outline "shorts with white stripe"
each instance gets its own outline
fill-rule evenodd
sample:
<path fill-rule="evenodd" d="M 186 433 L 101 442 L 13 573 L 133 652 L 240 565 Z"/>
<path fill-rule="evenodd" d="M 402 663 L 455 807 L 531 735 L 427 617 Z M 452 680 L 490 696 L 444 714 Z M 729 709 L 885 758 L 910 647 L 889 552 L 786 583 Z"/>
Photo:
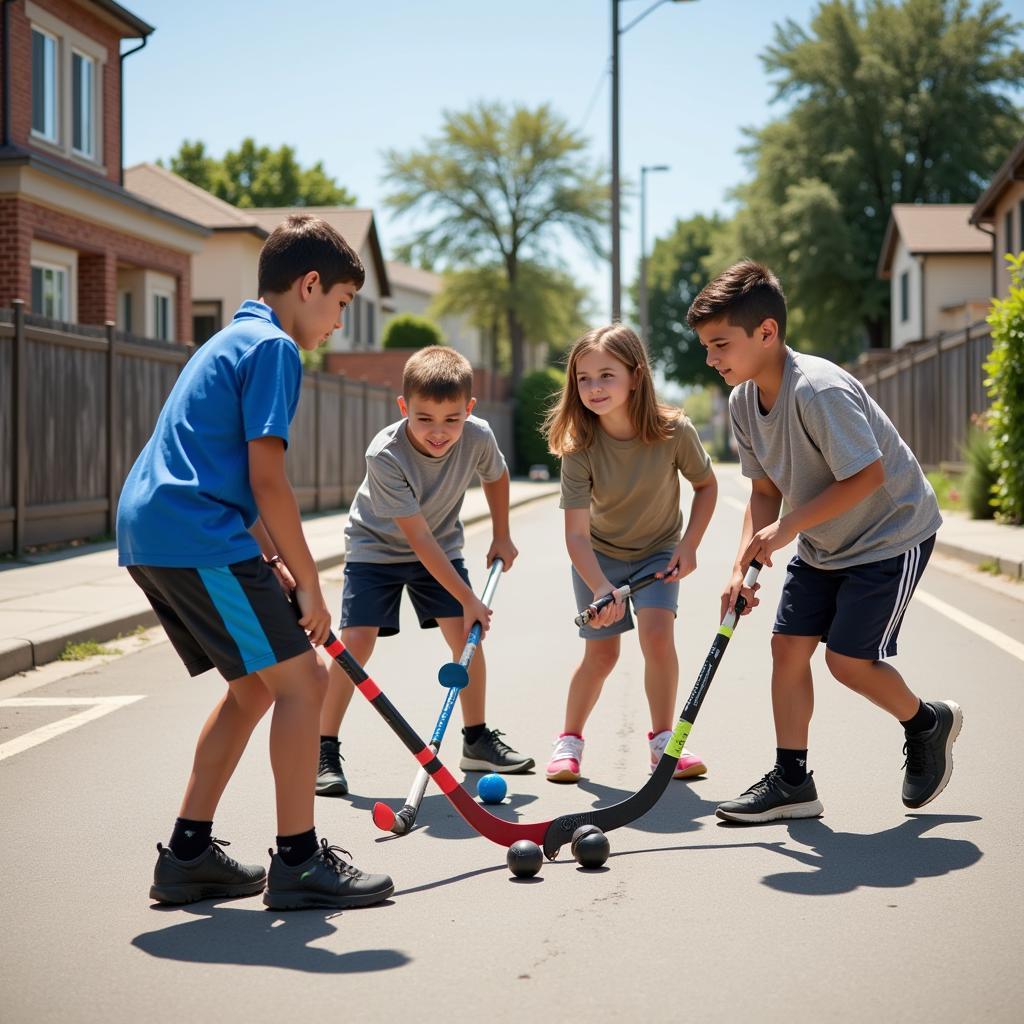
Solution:
<path fill-rule="evenodd" d="M 146 595 L 190 675 L 195 676 L 216 667 L 229 682 L 312 650 L 307 636 L 298 623 L 299 614 L 267 564 L 259 557 L 219 567 L 193 568 L 129 566 L 127 570 Z"/>
<path fill-rule="evenodd" d="M 817 636 L 838 654 L 860 659 L 879 660 L 896 655 L 899 631 L 908 605 L 931 554 L 936 539 L 932 536 L 899 556 L 836 570 L 823 570 L 810 566 L 796 555 L 790 562 L 773 629 L 774 633 L 799 636 Z"/>

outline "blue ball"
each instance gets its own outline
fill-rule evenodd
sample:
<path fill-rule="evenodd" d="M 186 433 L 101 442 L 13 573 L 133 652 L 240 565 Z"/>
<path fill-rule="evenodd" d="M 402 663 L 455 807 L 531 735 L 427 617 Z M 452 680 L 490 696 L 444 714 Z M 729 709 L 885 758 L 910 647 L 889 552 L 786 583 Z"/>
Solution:
<path fill-rule="evenodd" d="M 477 794 L 481 801 L 487 804 L 497 804 L 502 802 L 507 792 L 506 782 L 501 775 L 494 773 L 482 775 L 477 784 Z"/>

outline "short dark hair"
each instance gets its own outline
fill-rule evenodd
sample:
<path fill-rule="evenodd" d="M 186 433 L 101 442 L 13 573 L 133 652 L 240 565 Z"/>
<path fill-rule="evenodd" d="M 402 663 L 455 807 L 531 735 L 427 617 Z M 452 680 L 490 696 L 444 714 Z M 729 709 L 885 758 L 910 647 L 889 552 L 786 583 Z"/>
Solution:
<path fill-rule="evenodd" d="M 322 287 L 325 292 L 340 283 L 351 283 L 361 288 L 365 279 L 365 270 L 359 257 L 336 229 L 323 219 L 307 214 L 292 214 L 274 230 L 264 244 L 259 256 L 258 273 L 259 294 L 287 292 L 295 280 L 312 271 L 319 273 Z"/>
<path fill-rule="evenodd" d="M 765 266 L 753 260 L 746 259 L 731 266 L 704 287 L 691 304 L 687 313 L 687 322 L 692 330 L 706 321 L 723 317 L 731 326 L 741 326 L 749 336 L 764 319 L 774 319 L 778 325 L 780 339 L 785 340 L 787 324 L 787 309 L 785 296 L 777 277 Z"/>
<path fill-rule="evenodd" d="M 472 396 L 473 380 L 473 370 L 471 364 L 462 354 L 447 346 L 430 346 L 422 349 L 409 358 L 404 367 L 402 385 L 404 398 L 408 401 L 410 397 L 415 396 L 438 402 L 464 399 L 468 402 Z"/>

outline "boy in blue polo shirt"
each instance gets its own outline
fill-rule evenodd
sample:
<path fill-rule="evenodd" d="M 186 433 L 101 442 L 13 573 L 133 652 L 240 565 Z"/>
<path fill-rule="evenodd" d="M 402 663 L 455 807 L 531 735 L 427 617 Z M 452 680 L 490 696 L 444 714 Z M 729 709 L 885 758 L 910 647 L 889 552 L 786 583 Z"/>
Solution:
<path fill-rule="evenodd" d="M 962 726 L 962 710 L 952 701 L 922 702 L 885 658 L 895 656 L 902 619 L 931 553 L 941 518 L 934 494 L 912 452 L 858 380 L 828 360 L 791 351 L 785 344 L 787 309 L 780 283 L 767 268 L 749 260 L 734 265 L 705 287 L 692 303 L 686 318 L 707 350 L 707 362 L 732 389 L 729 409 L 744 476 L 752 481 L 734 572 L 722 596 L 722 611 L 734 609 L 746 568 L 754 558 L 770 568 L 775 551 L 798 539 L 797 553 L 790 561 L 773 629 L 771 690 L 777 745 L 775 767 L 740 796 L 718 806 L 718 817 L 745 823 L 818 816 L 823 812 L 812 775 L 807 769 L 808 736 L 814 701 L 811 659 L 820 641 L 826 643 L 825 662 L 833 677 L 891 715 L 904 729 L 906 762 L 901 798 L 906 807 L 918 809 L 938 796 L 952 775 L 952 746 Z M 759 602 L 750 590 L 743 591 L 750 609 Z"/>
<path fill-rule="evenodd" d="M 152 436 L 127 476 L 117 512 L 118 559 L 145 593 L 191 676 L 217 667 L 228 687 L 208 718 L 198 740 L 192 771 L 167 849 L 159 843 L 151 899 L 176 905 L 206 898 L 264 894 L 264 904 L 274 909 L 371 905 L 390 896 L 394 886 L 387 875 L 369 875 L 346 863 L 326 840 L 317 841 L 313 811 L 319 713 L 327 682 L 326 669 L 310 645 L 325 642 L 331 621 L 285 469 L 285 452 L 302 382 L 301 350 L 313 351 L 341 324 L 342 314 L 365 279 L 361 262 L 342 237 L 322 219 L 290 216 L 267 240 L 259 256 L 259 301 L 245 301 L 229 325 L 201 347 L 185 365 L 160 414 Z M 275 781 L 278 833 L 269 874 L 260 866 L 239 864 L 221 850 L 226 843 L 212 837 L 213 816 L 220 798 L 258 720 L 273 705 L 269 752 Z"/>

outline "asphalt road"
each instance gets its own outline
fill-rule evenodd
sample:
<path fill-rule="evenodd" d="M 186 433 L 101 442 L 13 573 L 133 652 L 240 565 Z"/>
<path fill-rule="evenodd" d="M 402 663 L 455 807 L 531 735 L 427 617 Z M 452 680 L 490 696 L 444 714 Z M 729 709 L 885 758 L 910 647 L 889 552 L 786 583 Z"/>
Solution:
<path fill-rule="evenodd" d="M 401 805 L 417 765 L 375 711 L 357 694 L 341 735 L 352 796 L 318 802 L 319 834 L 352 851 L 356 863 L 395 877 L 394 899 L 369 910 L 270 913 L 257 898 L 156 909 L 147 898 L 157 839 L 166 842 L 189 767 L 195 736 L 221 685 L 213 674 L 190 681 L 158 631 L 131 643 L 136 652 L 74 670 L 59 666 L 0 684 L 0 873 L 5 889 L 0 920 L 0 1022 L 279 1021 L 326 1014 L 353 1021 L 388 1021 L 408 1016 L 447 1021 L 595 1021 L 668 1017 L 701 1021 L 1021 1021 L 1024 916 L 1019 877 L 1024 833 L 1017 738 L 1024 673 L 1024 603 L 963 573 L 930 567 L 906 618 L 897 665 L 925 697 L 956 699 L 966 714 L 950 786 L 925 812 L 907 814 L 900 801 L 902 734 L 896 724 L 830 679 L 820 655 L 810 761 L 826 811 L 823 819 L 744 828 L 717 821 L 713 809 L 767 772 L 774 755 L 768 688 L 770 616 L 782 576 L 781 563 L 763 574 L 765 604 L 736 631 L 691 739 L 711 767 L 704 780 L 673 783 L 652 813 L 609 836 L 613 854 L 604 870 L 585 873 L 564 853 L 530 882 L 510 878 L 502 849 L 473 834 L 434 788 L 427 791 L 416 831 L 402 838 L 377 832 L 369 815 L 376 799 Z M 647 718 L 636 635 L 625 639 L 622 659 L 588 726 L 584 781 L 578 787 L 549 785 L 541 770 L 560 725 L 568 679 L 580 652 L 557 503 L 551 499 L 513 514 L 514 538 L 523 554 L 499 587 L 487 650 L 490 674 L 488 721 L 539 762 L 536 774 L 510 778 L 510 799 L 495 813 L 529 822 L 622 799 L 646 780 Z M 696 574 L 683 583 L 679 621 L 680 708 L 717 627 L 718 595 L 735 548 L 743 490 L 729 477 Z M 407 605 L 401 636 L 380 642 L 369 671 L 405 716 L 428 738 L 443 697 L 435 671 L 448 658 L 437 632 L 420 632 Z M 240 860 L 260 861 L 274 837 L 272 784 L 262 723 L 225 797 L 214 828 Z M 480 586 L 489 533 L 476 527 L 468 537 L 467 561 Z M 457 713 L 441 758 L 458 765 Z M 96 716 L 35 746 L 77 714 Z M 326 576 L 336 605 L 341 571 Z M 66 703 L 138 696 L 133 702 Z"/>

